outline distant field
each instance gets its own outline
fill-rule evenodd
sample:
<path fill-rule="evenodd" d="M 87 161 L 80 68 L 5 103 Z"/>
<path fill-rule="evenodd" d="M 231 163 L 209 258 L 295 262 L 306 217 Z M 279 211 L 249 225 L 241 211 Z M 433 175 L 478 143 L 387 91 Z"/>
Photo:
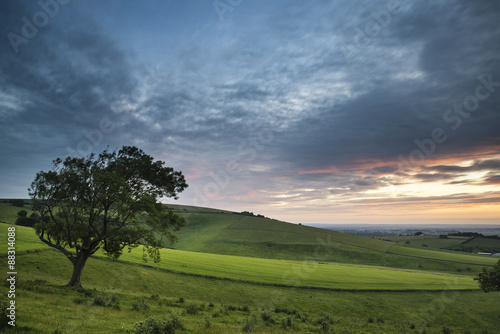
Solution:
<path fill-rule="evenodd" d="M 277 260 L 182 251 L 177 250 L 161 249 L 162 261 L 158 264 L 148 262 L 150 266 L 167 269 L 176 272 L 267 284 L 337 289 L 381 290 L 385 289 L 398 290 L 436 290 L 449 288 L 452 281 L 456 289 L 478 289 L 477 284 L 471 277 L 451 275 L 445 275 L 421 271 L 413 271 L 376 267 L 334 264 L 330 263 Z M 31 228 L 16 226 L 17 251 L 23 251 L 41 249 L 51 249 L 38 239 Z M 130 253 L 125 252 L 119 260 L 142 264 L 142 247 L 138 247 Z M 6 231 L 6 224 L 0 224 L 2 231 Z M 5 233 L 1 233 L 0 238 L 6 238 Z M 478 260 L 485 260 L 481 256 Z"/>
<path fill-rule="evenodd" d="M 265 259 L 172 250 L 163 249 L 161 255 L 163 260 L 158 264 L 149 265 L 178 272 L 268 284 L 335 289 L 364 290 L 419 290 L 466 289 L 478 289 L 477 283 L 469 277 L 446 275 L 420 271 L 413 271 L 376 267 L 310 262 Z M 142 249 L 136 249 L 131 253 L 122 254 L 121 260 L 137 263 L 142 263 Z"/>
<path fill-rule="evenodd" d="M 410 256 L 423 258 L 428 259 L 438 259 L 448 261 L 465 263 L 465 264 L 488 265 L 493 265 L 500 259 L 492 257 L 466 254 L 455 252 L 450 252 L 427 249 L 415 248 L 411 247 L 407 247 L 400 245 L 394 245 L 390 250 L 391 253 L 401 254 Z"/>
<path fill-rule="evenodd" d="M 467 237 L 450 237 L 443 239 L 436 235 L 427 235 L 423 236 L 405 236 L 385 237 L 382 238 L 404 244 L 410 246 L 422 246 L 426 245 L 432 248 L 446 248 L 458 245 L 468 239 Z"/>
<path fill-rule="evenodd" d="M 23 207 L 17 207 L 12 205 L 8 203 L 4 203 L 5 200 L 1 199 L 0 199 L 0 222 L 5 222 L 9 223 L 14 224 L 17 218 L 17 213 L 22 210 L 24 210 L 28 212 L 28 217 L 33 211 L 28 207 L 30 206 L 26 205 Z"/>

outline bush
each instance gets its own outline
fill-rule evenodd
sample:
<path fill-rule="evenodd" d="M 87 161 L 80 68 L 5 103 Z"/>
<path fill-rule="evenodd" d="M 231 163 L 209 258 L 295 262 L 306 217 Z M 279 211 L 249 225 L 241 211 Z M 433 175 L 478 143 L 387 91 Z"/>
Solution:
<path fill-rule="evenodd" d="M 500 291 L 500 260 L 491 268 L 483 267 L 482 272 L 477 275 L 479 276 L 473 279 L 479 281 L 479 285 L 481 289 L 485 292 L 494 291 Z"/>
<path fill-rule="evenodd" d="M 211 318 L 209 316 L 205 316 L 205 328 L 210 328 L 211 326 Z"/>
<path fill-rule="evenodd" d="M 92 305 L 95 306 L 106 306 L 106 302 L 105 301 L 101 295 L 97 295 L 94 299 Z"/>
<path fill-rule="evenodd" d="M 27 212 L 24 210 L 22 210 L 17 213 L 18 216 L 16 220 L 15 224 L 20 226 L 33 227 L 39 221 L 39 217 L 34 213 L 31 214 L 30 217 L 27 217 Z"/>
<path fill-rule="evenodd" d="M 444 334 L 451 334 L 451 333 L 450 329 L 444 326 L 443 325 L 442 332 Z"/>
<path fill-rule="evenodd" d="M 245 323 L 242 329 L 243 331 L 244 332 L 249 333 L 253 332 L 253 329 L 255 325 L 255 319 L 253 319 L 247 318 Z"/>
<path fill-rule="evenodd" d="M 273 322 L 272 313 L 270 310 L 262 310 L 261 313 L 261 319 L 265 322 L 271 323 Z"/>
<path fill-rule="evenodd" d="M 22 207 L 26 204 L 25 203 L 24 200 L 20 199 L 14 199 L 10 201 L 13 206 Z"/>
<path fill-rule="evenodd" d="M 318 318 L 316 321 L 316 324 L 321 325 L 322 323 L 333 324 L 334 322 L 333 316 L 331 314 L 327 313 L 322 313 Z"/>
<path fill-rule="evenodd" d="M 284 328 L 284 329 L 293 327 L 293 317 L 291 316 L 287 316 L 287 317 L 282 319 L 281 323 L 281 327 Z"/>
<path fill-rule="evenodd" d="M 77 296 L 77 297 L 73 299 L 73 302 L 77 304 L 82 304 L 86 302 L 88 300 L 83 296 Z"/>
<path fill-rule="evenodd" d="M 136 302 L 132 303 L 132 310 L 135 311 L 149 311 L 150 308 L 149 305 L 148 306 L 142 298 L 139 302 Z"/>
<path fill-rule="evenodd" d="M 92 297 L 93 293 L 94 292 L 95 292 L 95 288 L 94 290 L 86 289 L 82 287 L 83 288 L 78 288 L 78 292 L 83 294 L 86 297 Z"/>
<path fill-rule="evenodd" d="M 169 319 L 164 318 L 162 319 L 157 319 L 154 317 L 150 317 L 143 321 L 139 322 L 135 324 L 132 330 L 127 329 L 125 333 L 138 334 L 174 334 L 177 329 L 181 330 L 185 328 L 184 327 L 178 317 L 173 313 Z"/>
<path fill-rule="evenodd" d="M 190 303 L 186 305 L 185 309 L 187 314 L 194 315 L 198 314 L 199 306 L 194 303 Z"/>
<path fill-rule="evenodd" d="M 244 306 L 239 308 L 240 311 L 249 313 L 250 311 L 250 307 L 247 305 Z"/>

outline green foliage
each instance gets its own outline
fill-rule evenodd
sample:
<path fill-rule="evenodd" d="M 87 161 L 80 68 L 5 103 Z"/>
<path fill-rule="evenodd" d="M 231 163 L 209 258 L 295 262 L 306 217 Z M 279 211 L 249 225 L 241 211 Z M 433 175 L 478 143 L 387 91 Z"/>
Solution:
<path fill-rule="evenodd" d="M 473 279 L 479 281 L 479 285 L 481 289 L 485 292 L 494 291 L 500 291 L 500 260 L 491 268 L 483 267 L 482 273 L 477 274 L 479 276 Z"/>
<path fill-rule="evenodd" d="M 184 327 L 181 321 L 176 314 L 172 314 L 169 318 L 158 319 L 154 317 L 150 317 L 143 321 L 139 322 L 135 324 L 132 330 L 127 329 L 125 333 L 136 334 L 174 334 L 178 330 L 182 330 Z"/>
<path fill-rule="evenodd" d="M 445 326 L 443 326 L 442 329 L 442 334 L 451 334 L 451 330 Z"/>
<path fill-rule="evenodd" d="M 204 321 L 205 319 L 205 328 L 210 328 L 211 326 L 211 320 L 210 316 L 206 315 L 208 316 L 205 316 Z"/>
<path fill-rule="evenodd" d="M 150 257 L 156 262 L 160 260 L 158 250 L 163 244 L 163 237 L 167 237 L 170 242 L 174 242 L 176 238 L 172 231 L 178 231 L 184 224 L 184 220 L 158 201 L 163 197 L 177 198 L 177 193 L 183 191 L 187 186 L 183 174 L 165 166 L 163 161 L 157 161 L 136 147 L 124 146 L 121 150 L 112 152 L 104 151 L 97 156 L 93 154 L 86 158 L 76 158 L 56 159 L 53 163 L 54 167 L 52 171 L 38 173 L 31 185 L 30 193 L 33 203 L 40 215 L 40 220 L 35 226 L 36 232 L 41 241 L 62 252 L 74 265 L 73 276 L 67 286 L 81 286 L 80 276 L 87 259 L 102 247 L 111 258 L 118 259 L 125 247 L 132 248 L 142 244 Z"/>
<path fill-rule="evenodd" d="M 132 305 L 132 310 L 135 311 L 141 312 L 145 312 L 149 311 L 150 308 L 148 304 L 145 303 L 144 299 L 141 299 L 137 302 L 133 302 Z"/>
<path fill-rule="evenodd" d="M 262 310 L 261 313 L 261 318 L 264 322 L 269 323 L 274 323 L 274 320 L 272 316 L 272 311 L 270 310 Z"/>
<path fill-rule="evenodd" d="M 22 199 L 14 199 L 9 202 L 14 206 L 18 207 L 22 207 L 26 204 L 24 200 Z"/>
<path fill-rule="evenodd" d="M 94 298 L 92 305 L 95 306 L 106 306 L 106 303 L 103 297 L 100 294 L 95 297 Z"/>
<path fill-rule="evenodd" d="M 199 308 L 199 306 L 195 303 L 190 303 L 185 306 L 186 313 L 190 315 L 194 315 L 198 314 Z"/>
<path fill-rule="evenodd" d="M 28 212 L 26 210 L 22 210 L 17 213 L 17 218 L 15 224 L 19 226 L 34 227 L 34 226 L 38 221 L 39 223 L 39 217 L 34 213 L 32 213 L 28 218 L 27 216 Z"/>
<path fill-rule="evenodd" d="M 252 333 L 257 323 L 257 319 L 254 317 L 247 317 L 247 318 L 243 326 L 242 331 L 246 333 Z"/>
<path fill-rule="evenodd" d="M 281 320 L 281 326 L 283 329 L 292 328 L 294 324 L 294 318 L 291 316 L 287 316 Z"/>
<path fill-rule="evenodd" d="M 74 303 L 78 304 L 82 304 L 86 303 L 87 299 L 86 297 L 85 299 L 85 296 L 80 295 L 78 296 L 73 299 Z"/>

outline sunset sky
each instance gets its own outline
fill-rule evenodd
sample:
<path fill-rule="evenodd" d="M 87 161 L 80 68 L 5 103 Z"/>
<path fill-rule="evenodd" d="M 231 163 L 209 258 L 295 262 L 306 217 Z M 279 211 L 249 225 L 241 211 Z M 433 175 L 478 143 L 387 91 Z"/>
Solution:
<path fill-rule="evenodd" d="M 290 222 L 308 224 L 384 223 L 395 224 L 500 224 L 500 1 L 371 1 L 290 1 L 220 0 L 145 1 L 55 0 L 28 1 L 0 1 L 0 152 L 0 198 L 28 198 L 27 190 L 37 171 L 51 169 L 51 161 L 59 157 L 80 156 L 128 145 L 135 145 L 184 174 L 189 186 L 174 203 L 256 213 Z"/>

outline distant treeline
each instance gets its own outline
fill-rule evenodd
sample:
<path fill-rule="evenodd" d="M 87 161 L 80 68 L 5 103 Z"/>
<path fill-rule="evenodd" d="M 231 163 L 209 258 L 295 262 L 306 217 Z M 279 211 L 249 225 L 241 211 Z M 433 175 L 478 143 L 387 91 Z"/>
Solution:
<path fill-rule="evenodd" d="M 245 211 L 243 211 L 239 213 L 237 212 L 233 212 L 233 214 L 236 214 L 241 215 L 254 217 L 261 218 L 265 218 L 269 219 L 269 218 L 264 216 L 260 214 L 255 215 L 253 212 Z"/>
<path fill-rule="evenodd" d="M 451 236 L 466 237 L 473 238 L 477 238 L 496 239 L 500 239 L 500 236 L 496 235 L 491 235 L 487 236 L 480 233 L 474 232 L 456 232 L 454 233 L 450 233 L 447 235 Z"/>

